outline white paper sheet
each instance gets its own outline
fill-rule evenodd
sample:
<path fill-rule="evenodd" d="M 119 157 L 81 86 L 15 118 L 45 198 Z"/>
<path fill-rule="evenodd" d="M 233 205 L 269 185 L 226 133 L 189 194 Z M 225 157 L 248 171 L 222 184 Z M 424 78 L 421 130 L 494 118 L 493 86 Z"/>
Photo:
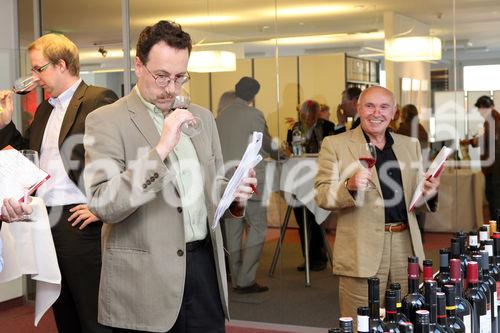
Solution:
<path fill-rule="evenodd" d="M 423 185 L 425 180 L 431 177 L 438 177 L 445 167 L 445 163 L 448 157 L 453 153 L 453 149 L 443 146 L 442 148 L 431 164 L 418 185 L 413 195 L 409 208 L 409 212 L 413 211 L 421 199 L 423 194 Z"/>
<path fill-rule="evenodd" d="M 259 154 L 262 144 L 263 133 L 259 132 L 254 132 L 252 136 L 252 140 L 247 147 L 245 152 L 236 170 L 230 180 L 218 205 L 215 214 L 211 227 L 215 229 L 218 224 L 220 219 L 233 201 L 237 189 L 244 177 L 246 177 L 250 169 L 254 167 L 262 160 L 262 156 Z"/>
<path fill-rule="evenodd" d="M 39 168 L 15 149 L 5 149 L 0 151 L 0 209 L 2 206 L 3 199 L 10 198 L 16 198 L 20 200 L 23 198 L 26 191 L 30 194 L 34 192 L 42 183 L 50 177 L 47 173 Z"/>
<path fill-rule="evenodd" d="M 0 283 L 7 282 L 18 278 L 24 274 L 31 274 L 33 279 L 37 281 L 36 290 L 35 312 L 34 325 L 37 326 L 41 318 L 57 299 L 59 296 L 61 288 L 61 276 L 54 246 L 48 217 L 45 205 L 42 199 L 34 197 L 30 204 L 34 210 L 31 216 L 31 222 L 23 222 L 3 223 L 0 236 L 4 244 L 3 250 L 4 268 L 0 273 Z"/>

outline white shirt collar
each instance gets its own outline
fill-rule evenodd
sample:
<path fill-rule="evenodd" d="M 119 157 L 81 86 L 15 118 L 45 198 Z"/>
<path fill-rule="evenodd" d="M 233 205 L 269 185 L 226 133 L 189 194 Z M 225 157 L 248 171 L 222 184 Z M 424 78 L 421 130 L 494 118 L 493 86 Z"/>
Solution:
<path fill-rule="evenodd" d="M 54 106 L 55 108 L 56 104 L 60 103 L 64 110 L 65 109 L 67 108 L 75 92 L 82 81 L 81 77 L 78 80 L 67 89 L 63 92 L 57 97 L 53 97 L 49 98 L 48 102 L 53 106 Z"/>

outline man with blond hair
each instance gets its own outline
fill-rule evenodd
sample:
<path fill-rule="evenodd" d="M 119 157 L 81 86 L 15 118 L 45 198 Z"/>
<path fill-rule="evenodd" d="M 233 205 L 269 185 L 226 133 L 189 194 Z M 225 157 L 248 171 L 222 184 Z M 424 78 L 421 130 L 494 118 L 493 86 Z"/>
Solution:
<path fill-rule="evenodd" d="M 87 85 L 79 76 L 79 58 L 78 49 L 75 44 L 63 35 L 55 34 L 47 34 L 34 41 L 28 48 L 32 71 L 38 85 L 52 97 L 39 104 L 32 123 L 23 136 L 12 121 L 13 110 L 12 93 L 8 91 L 0 92 L 0 104 L 4 110 L 0 115 L 0 148 L 10 145 L 17 149 L 30 149 L 40 152 L 40 167 L 52 177 L 38 189 L 37 196 L 42 198 L 47 206 L 55 246 L 62 279 L 61 284 L 61 294 L 52 307 L 59 333 L 66 333 L 110 332 L 107 328 L 97 323 L 97 301 L 101 263 L 100 235 L 102 223 L 88 208 L 82 178 L 84 159 L 83 137 L 87 115 L 98 107 L 114 102 L 118 98 L 112 90 Z M 22 218 L 22 214 L 29 209 L 12 199 L 5 199 L 2 208 L 2 217 L 5 222 L 11 222 Z"/>
<path fill-rule="evenodd" d="M 407 257 L 418 256 L 422 262 L 424 258 L 424 252 L 420 234 L 414 211 L 409 211 L 410 201 L 422 176 L 422 166 L 420 144 L 416 139 L 392 133 L 388 129 L 389 124 L 396 111 L 396 105 L 393 93 L 383 87 L 372 87 L 366 89 L 360 96 L 357 109 L 360 119 L 360 126 L 347 132 L 324 138 L 318 161 L 318 171 L 315 181 L 315 200 L 320 207 L 336 211 L 338 216 L 335 243 L 333 273 L 339 276 L 339 291 L 340 311 L 342 316 L 355 316 L 357 307 L 366 305 L 368 300 L 367 285 L 366 279 L 375 276 L 380 279 L 380 294 L 383 302 L 386 288 L 391 282 L 399 282 L 405 292 L 407 284 Z M 436 209 L 436 196 L 440 178 L 429 178 L 424 181 L 423 188 L 424 200 L 419 204 L 432 210 Z M 376 161 L 374 166 L 369 168 L 359 162 L 360 157 L 371 156 L 366 143 L 372 143 L 376 148 Z"/>

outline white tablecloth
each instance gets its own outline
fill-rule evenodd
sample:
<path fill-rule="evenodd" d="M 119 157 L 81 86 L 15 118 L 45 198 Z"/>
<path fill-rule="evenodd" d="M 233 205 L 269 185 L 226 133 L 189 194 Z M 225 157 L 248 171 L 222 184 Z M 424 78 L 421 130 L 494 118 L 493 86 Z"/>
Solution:
<path fill-rule="evenodd" d="M 33 280 L 36 280 L 35 318 L 34 323 L 36 327 L 40 320 L 45 313 L 59 297 L 61 289 L 61 276 L 51 233 L 49 221 L 45 205 L 42 199 L 34 197 L 30 205 L 34 208 L 31 217 L 32 222 L 25 222 L 3 223 L 0 235 L 3 241 L 3 255 L 4 265 L 3 269 L 0 273 L 0 283 L 10 281 L 20 277 L 24 274 L 31 274 Z"/>
<path fill-rule="evenodd" d="M 314 181 L 317 171 L 317 158 L 313 157 L 293 157 L 286 160 L 277 162 L 273 161 L 268 161 L 268 163 L 275 163 L 276 167 L 273 179 L 270 180 L 272 191 L 282 191 L 285 200 L 288 204 L 293 206 L 304 205 L 315 215 L 316 223 L 321 224 L 326 220 L 331 211 L 324 210 L 317 206 L 314 200 Z"/>
<path fill-rule="evenodd" d="M 484 176 L 481 171 L 473 171 L 466 169 L 448 169 L 442 174 L 439 192 L 439 201 L 438 212 L 426 214 L 425 230 L 433 232 L 455 232 L 461 230 L 467 232 L 482 225 L 483 221 L 483 206 L 485 199 L 485 181 Z"/>

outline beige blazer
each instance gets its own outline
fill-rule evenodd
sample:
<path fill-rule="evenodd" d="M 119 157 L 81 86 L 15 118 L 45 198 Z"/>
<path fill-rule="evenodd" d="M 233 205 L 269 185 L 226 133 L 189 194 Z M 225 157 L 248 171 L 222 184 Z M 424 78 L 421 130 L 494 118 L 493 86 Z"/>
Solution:
<path fill-rule="evenodd" d="M 357 202 L 345 187 L 344 182 L 355 173 L 360 166 L 358 158 L 368 154 L 361 126 L 353 130 L 337 135 L 325 138 L 320 151 L 318 171 L 315 181 L 315 200 L 320 207 L 337 212 L 338 220 L 334 250 L 334 263 L 333 272 L 338 275 L 367 278 L 375 275 L 381 263 L 384 241 L 384 228 L 385 220 L 383 203 L 379 180 L 376 171 L 372 180 L 378 189 L 364 192 L 364 203 Z M 421 175 L 421 152 L 418 140 L 392 133 L 394 141 L 393 149 L 401 169 L 405 202 L 408 207 Z M 419 257 L 421 264 L 425 257 L 418 225 L 414 213 L 408 213 L 408 220 L 414 254 Z"/>
<path fill-rule="evenodd" d="M 86 155 L 85 183 L 88 187 L 89 207 L 105 222 L 102 231 L 103 255 L 99 297 L 99 308 L 98 321 L 104 325 L 135 330 L 159 332 L 168 331 L 176 321 L 183 297 L 186 268 L 185 242 L 181 203 L 174 173 L 169 161 L 161 161 L 154 147 L 159 140 L 160 136 L 150 116 L 134 90 L 113 104 L 100 108 L 87 117 L 85 141 Z M 202 169 L 208 219 L 212 220 L 219 197 L 226 182 L 223 176 L 223 162 L 217 130 L 212 114 L 199 106 L 193 105 L 188 109 L 202 119 L 203 131 L 192 139 Z M 224 312 L 228 318 L 228 295 L 221 230 L 217 228 L 209 233 L 212 241 L 220 294 Z"/>

